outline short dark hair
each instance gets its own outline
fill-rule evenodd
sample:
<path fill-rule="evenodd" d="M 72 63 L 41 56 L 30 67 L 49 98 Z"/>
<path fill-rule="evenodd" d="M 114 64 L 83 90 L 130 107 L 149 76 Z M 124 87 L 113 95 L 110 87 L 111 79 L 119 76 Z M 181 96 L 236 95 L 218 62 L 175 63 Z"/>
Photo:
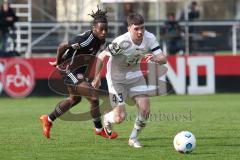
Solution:
<path fill-rule="evenodd" d="M 141 15 L 137 13 L 130 13 L 127 18 L 127 22 L 128 26 L 130 26 L 134 24 L 135 25 L 139 25 L 144 24 L 144 20 L 142 16 L 143 15 Z"/>
<path fill-rule="evenodd" d="M 107 11 L 103 11 L 97 7 L 99 9 L 95 12 L 92 11 L 92 14 L 88 14 L 93 18 L 94 18 L 92 22 L 93 26 L 94 25 L 98 23 L 108 23 L 107 17 L 106 13 L 107 15 Z"/>

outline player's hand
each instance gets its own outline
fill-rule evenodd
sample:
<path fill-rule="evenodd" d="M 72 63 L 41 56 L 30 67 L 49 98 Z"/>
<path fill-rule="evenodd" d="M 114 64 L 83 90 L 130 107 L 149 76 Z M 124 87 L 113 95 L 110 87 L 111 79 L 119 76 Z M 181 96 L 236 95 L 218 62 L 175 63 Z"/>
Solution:
<path fill-rule="evenodd" d="M 49 62 L 49 64 L 55 67 L 57 67 L 57 61 L 53 61 L 55 62 Z"/>
<path fill-rule="evenodd" d="M 155 58 L 155 62 L 159 64 L 160 65 L 166 64 L 167 63 L 167 59 L 165 55 L 163 54 L 157 54 Z"/>
<path fill-rule="evenodd" d="M 100 78 L 94 78 L 94 79 L 91 84 L 95 89 L 99 88 L 101 84 L 101 82 Z"/>
<path fill-rule="evenodd" d="M 146 62 L 153 61 L 153 55 L 151 54 L 147 54 L 145 55 L 146 61 Z"/>

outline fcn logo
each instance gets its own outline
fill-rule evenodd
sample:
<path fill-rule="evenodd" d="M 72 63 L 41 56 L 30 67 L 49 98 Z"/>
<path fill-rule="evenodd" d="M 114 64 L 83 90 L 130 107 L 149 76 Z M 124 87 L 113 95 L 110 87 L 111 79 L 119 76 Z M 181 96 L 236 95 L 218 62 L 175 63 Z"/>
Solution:
<path fill-rule="evenodd" d="M 7 94 L 12 97 L 16 97 L 20 98 L 21 97 L 25 97 L 29 95 L 35 86 L 34 73 L 32 66 L 26 61 L 21 59 L 13 59 L 15 60 L 11 60 L 7 63 L 6 64 L 4 71 L 2 75 L 2 81 L 4 89 Z"/>

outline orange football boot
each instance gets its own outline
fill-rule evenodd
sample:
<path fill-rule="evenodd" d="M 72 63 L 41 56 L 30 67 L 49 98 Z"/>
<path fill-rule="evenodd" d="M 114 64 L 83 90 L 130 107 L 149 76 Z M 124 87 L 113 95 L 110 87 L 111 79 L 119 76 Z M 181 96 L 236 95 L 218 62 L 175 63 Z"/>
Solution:
<path fill-rule="evenodd" d="M 42 115 L 40 118 L 40 120 L 42 124 L 43 134 L 46 138 L 50 138 L 50 130 L 52 126 L 52 123 L 48 121 L 48 115 Z"/>
<path fill-rule="evenodd" d="M 114 139 L 118 137 L 118 136 L 117 132 L 112 131 L 111 133 L 106 132 L 106 129 L 103 129 L 99 132 L 96 131 L 96 129 L 94 129 L 95 134 L 98 135 L 99 135 L 105 138 Z"/>

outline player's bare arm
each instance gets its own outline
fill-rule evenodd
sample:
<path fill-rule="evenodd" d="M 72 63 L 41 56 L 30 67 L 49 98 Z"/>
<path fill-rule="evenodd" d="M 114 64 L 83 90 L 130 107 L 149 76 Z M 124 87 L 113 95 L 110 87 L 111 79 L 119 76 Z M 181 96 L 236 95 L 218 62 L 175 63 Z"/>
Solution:
<path fill-rule="evenodd" d="M 147 62 L 150 61 L 157 63 L 161 65 L 162 64 L 166 64 L 167 63 L 167 59 L 165 55 L 162 53 L 160 53 L 156 55 L 150 54 L 146 54 L 145 57 Z"/>
<path fill-rule="evenodd" d="M 61 63 L 62 57 L 68 48 L 69 49 L 71 46 L 66 42 L 62 42 L 58 47 L 57 52 L 57 56 L 55 61 L 53 62 L 49 62 L 49 64 L 55 67 L 59 65 Z"/>
<path fill-rule="evenodd" d="M 167 63 L 167 59 L 165 55 L 163 53 L 159 53 L 159 54 L 153 56 L 153 61 L 161 65 L 162 64 L 166 64 Z"/>
<path fill-rule="evenodd" d="M 103 51 L 102 52 L 98 54 L 97 59 L 95 71 L 95 76 L 93 77 L 95 77 L 93 81 L 92 82 L 92 86 L 95 88 L 99 88 L 99 87 L 101 84 L 101 72 L 103 65 L 104 58 L 108 55 L 108 51 L 105 50 Z"/>

